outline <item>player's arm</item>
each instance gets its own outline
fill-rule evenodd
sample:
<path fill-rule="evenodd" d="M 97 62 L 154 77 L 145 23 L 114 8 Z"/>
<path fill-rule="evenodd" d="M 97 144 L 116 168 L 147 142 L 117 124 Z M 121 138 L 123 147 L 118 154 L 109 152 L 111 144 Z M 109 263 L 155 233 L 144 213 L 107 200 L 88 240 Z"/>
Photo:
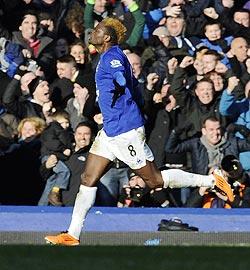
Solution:
<path fill-rule="evenodd" d="M 122 87 L 125 87 L 126 83 L 126 79 L 123 74 L 122 71 L 117 71 L 113 74 L 113 78 L 118 85 Z"/>
<path fill-rule="evenodd" d="M 115 107 L 114 106 L 118 98 L 125 93 L 126 79 L 123 74 L 122 71 L 117 71 L 113 73 L 113 77 L 114 87 L 115 85 L 114 93 L 112 101 L 111 107 Z"/>

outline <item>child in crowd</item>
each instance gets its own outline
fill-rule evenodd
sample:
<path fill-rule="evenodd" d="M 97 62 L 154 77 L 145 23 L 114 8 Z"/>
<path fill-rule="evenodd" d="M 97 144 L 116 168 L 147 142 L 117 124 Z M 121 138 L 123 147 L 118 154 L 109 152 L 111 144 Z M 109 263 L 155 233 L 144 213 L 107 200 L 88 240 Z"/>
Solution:
<path fill-rule="evenodd" d="M 69 182 L 70 172 L 64 162 L 71 155 L 72 139 L 72 134 L 70 128 L 69 116 L 67 112 L 62 111 L 60 112 L 55 112 L 52 116 L 52 122 L 48 126 L 43 132 L 41 136 L 42 148 L 41 147 L 42 162 L 47 162 L 46 166 L 53 168 L 53 173 L 48 179 L 43 193 L 39 201 L 38 205 L 46 205 L 50 204 L 56 206 L 62 206 L 60 191 L 67 188 Z"/>

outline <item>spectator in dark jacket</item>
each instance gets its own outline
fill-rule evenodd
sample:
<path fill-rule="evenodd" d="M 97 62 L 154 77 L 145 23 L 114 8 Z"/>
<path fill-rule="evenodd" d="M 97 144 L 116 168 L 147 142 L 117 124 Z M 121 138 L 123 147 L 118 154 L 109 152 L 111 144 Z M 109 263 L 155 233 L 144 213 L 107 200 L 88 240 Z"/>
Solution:
<path fill-rule="evenodd" d="M 56 206 L 62 206 L 61 197 L 61 190 L 64 189 L 64 190 L 68 187 L 70 172 L 64 161 L 68 159 L 71 154 L 72 140 L 71 132 L 69 128 L 69 117 L 68 113 L 64 112 L 57 112 L 52 115 L 52 120 L 53 120 L 43 132 L 41 135 L 42 148 L 41 149 L 42 163 L 47 162 L 48 158 L 53 165 L 56 164 L 53 168 L 54 174 L 47 179 L 46 185 L 43 193 L 38 204 L 39 205 L 46 205 L 50 204 Z"/>
<path fill-rule="evenodd" d="M 11 144 L 5 152 L 0 155 L 1 173 L 4 175 L 8 175 L 8 181 L 2 177 L 0 193 L 0 203 L 6 205 L 36 205 L 40 197 L 44 187 L 44 183 L 40 175 L 39 169 L 41 165 L 40 154 L 41 156 L 41 144 L 40 135 L 46 125 L 43 119 L 36 117 L 26 117 L 18 124 L 18 137 L 16 142 Z"/>
<path fill-rule="evenodd" d="M 12 80 L 8 85 L 3 95 L 3 103 L 8 111 L 14 115 L 20 120 L 26 117 L 36 116 L 42 118 L 47 121 L 49 121 L 49 115 L 52 109 L 52 103 L 50 99 L 49 89 L 48 82 L 44 80 L 40 77 L 37 77 L 31 72 L 25 74 L 21 79 L 20 75 L 16 74 Z M 18 83 L 22 80 L 21 84 Z"/>
<path fill-rule="evenodd" d="M 77 125 L 74 134 L 74 141 L 71 155 L 69 157 L 65 162 L 71 173 L 70 175 L 69 184 L 66 190 L 62 190 L 62 201 L 63 205 L 68 206 L 73 206 L 75 201 L 76 196 L 79 190 L 81 175 L 84 168 L 89 149 L 93 140 L 95 132 L 95 127 L 92 122 L 82 122 Z M 56 163 L 54 158 L 50 155 L 49 159 L 44 163 L 42 163 L 40 170 L 43 179 L 48 179 L 53 173 L 53 169 Z"/>
<path fill-rule="evenodd" d="M 221 125 L 225 128 L 227 121 L 226 117 L 222 117 L 219 112 L 219 106 L 220 96 L 216 95 L 213 82 L 211 80 L 204 78 L 196 83 L 194 89 L 194 93 L 184 87 L 184 76 L 186 73 L 185 69 L 190 66 L 193 62 L 193 58 L 186 56 L 177 68 L 173 76 L 170 92 L 177 100 L 177 105 L 180 105 L 186 113 L 186 118 L 189 122 L 193 124 L 193 128 L 188 131 L 188 137 L 197 136 L 201 130 L 203 121 L 208 117 L 212 116 L 217 118 L 221 121 Z"/>
<path fill-rule="evenodd" d="M 229 155 L 233 155 L 238 158 L 240 152 L 249 151 L 250 145 L 247 141 L 243 139 L 239 139 L 235 137 L 227 136 L 227 133 L 223 133 L 221 125 L 218 119 L 210 117 L 203 122 L 203 126 L 201 130 L 202 134 L 201 138 L 194 138 L 180 142 L 179 139 L 180 134 L 184 131 L 183 127 L 178 130 L 177 128 L 173 130 L 167 142 L 166 148 L 166 152 L 174 153 L 183 152 L 191 152 L 192 172 L 201 174 L 206 175 L 212 171 L 212 170 L 220 165 L 220 163 L 224 156 Z"/>

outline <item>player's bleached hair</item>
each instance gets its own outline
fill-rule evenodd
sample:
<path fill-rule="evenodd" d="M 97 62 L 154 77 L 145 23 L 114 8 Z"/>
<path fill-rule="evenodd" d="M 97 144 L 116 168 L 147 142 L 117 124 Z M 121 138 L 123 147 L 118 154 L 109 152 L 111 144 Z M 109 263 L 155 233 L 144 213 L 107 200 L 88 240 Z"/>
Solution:
<path fill-rule="evenodd" d="M 111 39 L 117 39 L 112 41 L 116 41 L 119 44 L 121 44 L 125 39 L 127 29 L 126 28 L 121 21 L 115 18 L 109 17 L 108 17 L 103 20 L 102 21 L 102 22 L 107 29 L 111 37 Z"/>

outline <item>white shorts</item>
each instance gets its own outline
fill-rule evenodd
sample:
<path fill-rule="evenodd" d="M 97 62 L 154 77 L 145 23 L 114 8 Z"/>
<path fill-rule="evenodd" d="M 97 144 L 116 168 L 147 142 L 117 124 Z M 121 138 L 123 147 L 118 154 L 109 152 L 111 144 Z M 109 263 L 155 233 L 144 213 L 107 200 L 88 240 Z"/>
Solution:
<path fill-rule="evenodd" d="M 141 128 L 134 129 L 128 132 L 118 135 L 114 137 L 108 137 L 103 129 L 99 131 L 95 139 L 89 152 L 98 155 L 104 157 L 112 161 L 116 158 L 122 161 L 126 164 L 132 169 L 140 169 L 146 165 L 146 160 L 153 161 L 154 157 L 152 152 L 148 146 L 145 141 L 145 134 L 144 127 L 139 127 Z"/>

